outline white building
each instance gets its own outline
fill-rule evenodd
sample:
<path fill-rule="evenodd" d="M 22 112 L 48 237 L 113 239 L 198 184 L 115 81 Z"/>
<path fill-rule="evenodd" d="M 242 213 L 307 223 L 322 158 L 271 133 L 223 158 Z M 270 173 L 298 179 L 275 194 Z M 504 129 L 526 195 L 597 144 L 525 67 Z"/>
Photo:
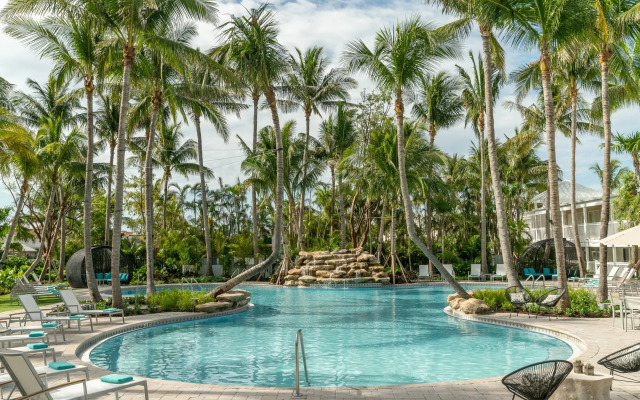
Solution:
<path fill-rule="evenodd" d="M 580 239 L 580 245 L 586 258 L 588 270 L 595 271 L 599 253 L 600 216 L 601 212 L 602 192 L 576 183 L 576 198 L 577 216 Z M 526 212 L 524 218 L 529 227 L 528 232 L 534 242 L 552 237 L 547 237 L 545 225 L 546 211 L 546 191 L 535 196 L 532 201 L 533 205 L 533 210 Z M 564 239 L 565 238 L 573 243 L 574 239 L 571 222 L 570 197 L 570 181 L 561 181 L 558 185 Z M 630 259 L 630 248 L 624 246 L 608 247 L 608 266 L 627 266 Z M 609 223 L 608 236 L 618 232 L 620 224 L 611 217 Z M 551 225 L 551 235 L 553 234 Z"/>

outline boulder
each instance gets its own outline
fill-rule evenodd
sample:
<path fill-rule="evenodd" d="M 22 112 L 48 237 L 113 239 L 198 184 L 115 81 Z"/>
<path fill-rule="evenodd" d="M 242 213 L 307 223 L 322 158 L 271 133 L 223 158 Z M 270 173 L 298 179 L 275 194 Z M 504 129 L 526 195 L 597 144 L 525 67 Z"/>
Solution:
<path fill-rule="evenodd" d="M 229 302 L 236 306 L 236 304 L 246 299 L 247 295 L 243 293 L 231 291 L 230 292 L 224 293 L 217 296 L 216 298 L 218 302 Z"/>
<path fill-rule="evenodd" d="M 346 276 L 346 272 L 344 271 L 338 270 L 331 273 L 330 278 L 334 279 L 341 278 L 345 277 Z"/>
<path fill-rule="evenodd" d="M 250 303 L 251 298 L 246 298 L 245 300 L 241 301 L 236 304 L 236 307 L 241 307 L 245 306 Z"/>
<path fill-rule="evenodd" d="M 302 257 L 312 256 L 312 253 L 304 251 L 300 251 L 299 253 L 299 257 L 304 258 Z"/>
<path fill-rule="evenodd" d="M 321 261 L 333 259 L 331 254 L 314 254 L 313 258 L 317 261 Z"/>
<path fill-rule="evenodd" d="M 301 275 L 301 269 L 297 268 L 296 268 L 288 271 L 288 275 Z"/>
<path fill-rule="evenodd" d="M 336 270 L 339 270 L 347 272 L 348 271 L 354 268 L 347 264 L 343 264 L 336 267 Z"/>
<path fill-rule="evenodd" d="M 209 302 L 211 303 L 206 303 L 198 305 L 197 304 L 195 308 L 197 312 L 201 312 L 212 313 L 220 312 L 228 310 L 232 308 L 232 303 L 228 302 Z"/>
<path fill-rule="evenodd" d="M 458 310 L 466 314 L 488 314 L 492 312 L 491 308 L 483 301 L 475 298 L 466 299 L 465 300 L 459 299 L 459 306 Z"/>
<path fill-rule="evenodd" d="M 369 269 L 372 273 L 375 273 L 384 272 L 384 267 L 382 266 L 370 266 Z"/>
<path fill-rule="evenodd" d="M 363 252 L 363 248 L 362 247 L 359 247 L 355 248 L 349 249 L 349 252 L 353 254 L 357 253 L 361 253 Z"/>
<path fill-rule="evenodd" d="M 357 261 L 360 262 L 364 262 L 372 264 L 379 264 L 378 260 L 377 259 L 374 255 L 366 253 L 363 253 L 357 257 Z"/>
<path fill-rule="evenodd" d="M 331 252 L 332 255 L 344 254 L 348 253 L 348 250 L 346 249 L 337 249 Z"/>
<path fill-rule="evenodd" d="M 452 309 L 457 310 L 459 309 L 462 302 L 465 300 L 459 297 L 458 297 L 456 298 L 455 298 L 449 303 Z"/>
<path fill-rule="evenodd" d="M 359 269 L 355 270 L 352 270 L 354 273 L 356 277 L 368 277 L 371 275 L 370 272 L 365 269 Z"/>
<path fill-rule="evenodd" d="M 358 269 L 367 268 L 368 266 L 369 265 L 365 262 L 354 262 L 348 264 L 351 269 Z"/>
<path fill-rule="evenodd" d="M 285 280 L 284 286 L 293 287 L 297 287 L 298 285 L 297 279 L 295 280 Z"/>
<path fill-rule="evenodd" d="M 305 276 L 301 276 L 298 280 L 299 283 L 304 283 L 308 284 L 317 282 L 316 281 L 316 279 L 314 276 L 308 275 L 303 275 Z"/>
<path fill-rule="evenodd" d="M 321 271 L 315 271 L 315 276 L 318 278 L 329 278 L 332 273 L 332 271 L 319 270 Z"/>
<path fill-rule="evenodd" d="M 390 278 L 388 277 L 382 278 L 384 277 L 375 277 L 374 280 L 374 282 L 383 284 L 387 284 L 390 283 Z"/>
<path fill-rule="evenodd" d="M 461 298 L 459 297 L 461 296 L 456 293 L 455 293 L 453 294 L 448 295 L 447 300 L 447 302 L 450 306 L 451 305 L 453 300 Z"/>
<path fill-rule="evenodd" d="M 330 265 L 334 265 L 334 266 L 346 264 L 346 260 L 342 259 L 330 259 L 326 261 L 326 264 Z"/>
<path fill-rule="evenodd" d="M 295 262 L 295 266 L 298 267 L 302 265 L 306 260 L 306 258 L 301 256 L 297 258 Z"/>
<path fill-rule="evenodd" d="M 351 269 L 347 271 L 345 271 L 346 273 L 346 277 L 351 278 L 355 278 L 356 274 L 355 275 L 355 270 Z"/>
<path fill-rule="evenodd" d="M 388 274 L 387 274 L 384 272 L 377 272 L 372 276 L 375 278 L 389 278 Z"/>
<path fill-rule="evenodd" d="M 284 277 L 285 282 L 290 281 L 288 282 L 293 282 L 297 281 L 300 277 L 300 275 L 288 275 Z"/>
<path fill-rule="evenodd" d="M 371 283 L 375 282 L 375 279 L 370 277 L 365 277 L 361 278 L 355 278 L 353 279 L 353 283 L 359 284 L 360 283 Z"/>
<path fill-rule="evenodd" d="M 335 270 L 335 266 L 334 265 L 322 264 L 324 265 L 319 265 L 315 266 L 317 272 L 318 271 L 322 270 L 327 271 L 331 271 Z"/>

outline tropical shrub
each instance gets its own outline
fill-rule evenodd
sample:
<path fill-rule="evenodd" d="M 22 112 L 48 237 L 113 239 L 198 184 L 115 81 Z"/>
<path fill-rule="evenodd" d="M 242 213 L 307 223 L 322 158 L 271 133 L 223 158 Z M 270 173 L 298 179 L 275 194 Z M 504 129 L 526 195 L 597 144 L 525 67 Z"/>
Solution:
<path fill-rule="evenodd" d="M 163 290 L 151 295 L 147 296 L 146 303 L 150 312 L 161 311 L 186 311 L 191 312 L 195 311 L 195 305 L 216 301 L 214 297 L 205 293 L 192 292 L 187 290 Z"/>

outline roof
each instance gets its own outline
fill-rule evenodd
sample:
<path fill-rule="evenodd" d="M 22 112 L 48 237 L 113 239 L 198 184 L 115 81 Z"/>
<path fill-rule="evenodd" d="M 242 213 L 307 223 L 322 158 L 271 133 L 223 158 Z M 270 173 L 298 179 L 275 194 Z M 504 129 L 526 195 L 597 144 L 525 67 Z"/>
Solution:
<path fill-rule="evenodd" d="M 576 183 L 576 202 L 579 203 L 595 200 L 601 200 L 602 196 L 602 192 L 592 188 L 582 185 Z M 570 204 L 570 181 L 560 181 L 558 185 L 560 205 L 565 205 Z M 546 190 L 533 197 L 532 201 L 534 204 L 539 203 L 546 204 Z"/>

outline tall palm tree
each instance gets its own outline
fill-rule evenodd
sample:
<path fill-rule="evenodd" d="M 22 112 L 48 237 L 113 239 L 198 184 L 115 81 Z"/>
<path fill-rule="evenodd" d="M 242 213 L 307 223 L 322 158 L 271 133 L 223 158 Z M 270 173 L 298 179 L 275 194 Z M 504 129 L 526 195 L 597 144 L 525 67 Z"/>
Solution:
<path fill-rule="evenodd" d="M 109 157 L 108 172 L 106 186 L 106 200 L 105 215 L 104 238 L 104 244 L 109 245 L 111 226 L 111 207 L 114 159 L 117 140 L 119 110 L 120 103 L 118 100 L 117 93 L 114 91 L 110 93 L 100 93 L 101 107 L 97 113 L 95 127 L 95 133 L 98 139 L 95 146 L 98 151 L 104 150 L 105 148 L 109 148 Z"/>
<path fill-rule="evenodd" d="M 466 35 L 470 32 L 471 26 L 475 21 L 481 34 L 483 63 L 485 106 L 485 120 L 487 135 L 487 148 L 493 193 L 495 203 L 499 242 L 503 259 L 507 273 L 509 284 L 513 286 L 521 287 L 515 268 L 511 245 L 509 238 L 506 207 L 501 185 L 500 171 L 498 160 L 494 121 L 494 102 L 496 97 L 493 93 L 494 68 L 504 73 L 505 64 L 504 59 L 504 51 L 493 33 L 494 29 L 502 29 L 509 21 L 509 17 L 512 13 L 506 3 L 511 0 L 498 0 L 494 1 L 478 0 L 425 0 L 428 4 L 432 3 L 440 5 L 444 13 L 456 15 L 459 19 L 448 25 L 459 35 Z"/>
<path fill-rule="evenodd" d="M 611 138 L 612 134 L 611 125 L 611 114 L 609 94 L 610 76 L 610 62 L 618 62 L 624 58 L 623 46 L 625 41 L 637 35 L 640 29 L 637 23 L 640 19 L 640 8 L 636 0 L 598 0 L 590 3 L 596 16 L 593 22 L 592 41 L 593 47 L 598 51 L 601 71 L 601 101 L 604 136 L 603 193 L 600 223 L 600 240 L 608 236 L 608 230 L 610 214 L 611 192 Z M 601 274 L 607 274 L 607 246 L 600 243 L 599 265 Z M 602 279 L 598 287 L 597 300 L 603 303 L 608 297 L 608 290 L 607 281 Z M 623 68 L 620 74 L 626 74 Z"/>
<path fill-rule="evenodd" d="M 336 106 L 336 102 L 348 100 L 348 90 L 356 87 L 356 81 L 345 75 L 343 70 L 339 68 L 328 70 L 329 59 L 323 54 L 323 47 L 312 47 L 303 53 L 296 47 L 296 56 L 291 55 L 289 60 L 290 66 L 290 72 L 285 78 L 281 89 L 286 100 L 280 102 L 286 110 L 302 108 L 305 116 L 305 143 L 302 164 L 302 181 L 306 179 L 307 164 L 309 148 L 310 124 L 311 113 L 320 115 L 320 108 L 329 109 Z M 300 249 L 304 250 L 303 236 L 304 232 L 304 209 L 306 189 L 304 186 L 301 190 L 297 224 L 297 244 Z"/>
<path fill-rule="evenodd" d="M 610 185 L 612 191 L 616 190 L 622 183 L 622 177 L 628 170 L 625 166 L 624 168 L 620 161 L 616 159 L 612 159 L 610 163 L 609 169 L 611 173 L 609 185 Z M 592 172 L 596 174 L 602 187 L 604 185 L 604 168 L 598 163 L 593 163 L 589 168 Z"/>
<path fill-rule="evenodd" d="M 560 287 L 564 288 L 568 287 L 564 254 L 562 224 L 558 188 L 558 171 L 556 157 L 555 137 L 556 133 L 555 110 L 552 83 L 552 54 L 558 51 L 570 43 L 576 41 L 585 31 L 585 21 L 589 21 L 591 15 L 588 2 L 581 0 L 570 2 L 559 0 L 529 0 L 513 3 L 513 23 L 507 25 L 505 32 L 507 37 L 516 45 L 539 48 L 540 54 L 540 60 L 539 65 L 544 99 L 545 125 L 548 159 L 549 193 L 551 213 L 551 218 L 554 222 L 553 227 L 553 234 L 556 262 Z M 560 307 L 565 308 L 570 306 L 569 295 L 567 291 L 560 303 Z"/>
<path fill-rule="evenodd" d="M 72 14 L 66 12 L 66 15 L 49 17 L 42 20 L 25 17 L 8 19 L 6 30 L 10 35 L 24 42 L 38 52 L 40 56 L 50 58 L 54 63 L 54 73 L 81 79 L 86 100 L 86 130 L 87 144 L 84 199 L 83 204 L 83 239 L 87 277 L 90 298 L 94 302 L 100 301 L 101 297 L 95 277 L 91 253 L 91 207 L 93 180 L 94 132 L 94 98 L 96 74 L 100 73 L 101 66 L 105 64 L 99 60 L 96 51 L 103 37 L 102 28 L 93 19 L 74 19 Z"/>
<path fill-rule="evenodd" d="M 635 176 L 640 185 L 640 131 L 636 131 L 628 135 L 624 135 L 619 133 L 612 136 L 612 150 L 617 153 L 626 153 L 631 157 L 633 164 Z"/>
<path fill-rule="evenodd" d="M 485 123 L 486 109 L 485 78 L 483 61 L 480 55 L 475 59 L 471 51 L 468 53 L 472 63 L 472 69 L 469 73 L 457 64 L 456 67 L 462 83 L 462 91 L 461 96 L 466 110 L 465 121 L 465 126 L 470 123 L 478 138 L 479 143 L 481 186 L 480 192 L 481 246 L 481 269 L 483 273 L 488 273 L 487 249 L 487 231 L 486 198 L 487 194 L 486 175 Z M 493 101 L 497 99 L 500 87 L 503 82 L 502 76 L 496 69 L 492 69 L 493 76 L 491 77 Z"/>
<path fill-rule="evenodd" d="M 439 261 L 420 239 L 413 224 L 415 220 L 407 180 L 405 157 L 404 114 L 403 92 L 417 87 L 421 77 L 428 73 L 430 68 L 438 61 L 456 56 L 456 41 L 442 31 L 438 31 L 430 24 L 424 23 L 417 17 L 413 17 L 397 24 L 391 28 L 383 28 L 376 36 L 374 48 L 370 50 L 362 40 L 353 41 L 349 43 L 343 57 L 343 62 L 348 71 L 366 73 L 381 89 L 395 93 L 395 111 L 398 142 L 398 161 L 400 184 L 407 230 L 412 242 L 416 244 L 429 259 L 444 278 L 462 298 L 469 298 L 468 294 L 452 276 L 447 272 Z"/>
<path fill-rule="evenodd" d="M 279 30 L 272 11 L 268 7 L 266 3 L 255 9 L 249 10 L 249 15 L 245 17 L 232 16 L 230 21 L 223 25 L 223 37 L 228 51 L 229 57 L 238 70 L 244 71 L 255 78 L 255 82 L 258 82 L 270 109 L 275 133 L 277 174 L 275 200 L 275 212 L 272 241 L 272 252 L 265 260 L 250 268 L 213 290 L 215 296 L 224 293 L 240 283 L 259 273 L 276 262 L 280 254 L 282 235 L 283 174 L 282 134 L 281 132 L 274 83 L 287 72 L 286 51 L 277 38 Z"/>

